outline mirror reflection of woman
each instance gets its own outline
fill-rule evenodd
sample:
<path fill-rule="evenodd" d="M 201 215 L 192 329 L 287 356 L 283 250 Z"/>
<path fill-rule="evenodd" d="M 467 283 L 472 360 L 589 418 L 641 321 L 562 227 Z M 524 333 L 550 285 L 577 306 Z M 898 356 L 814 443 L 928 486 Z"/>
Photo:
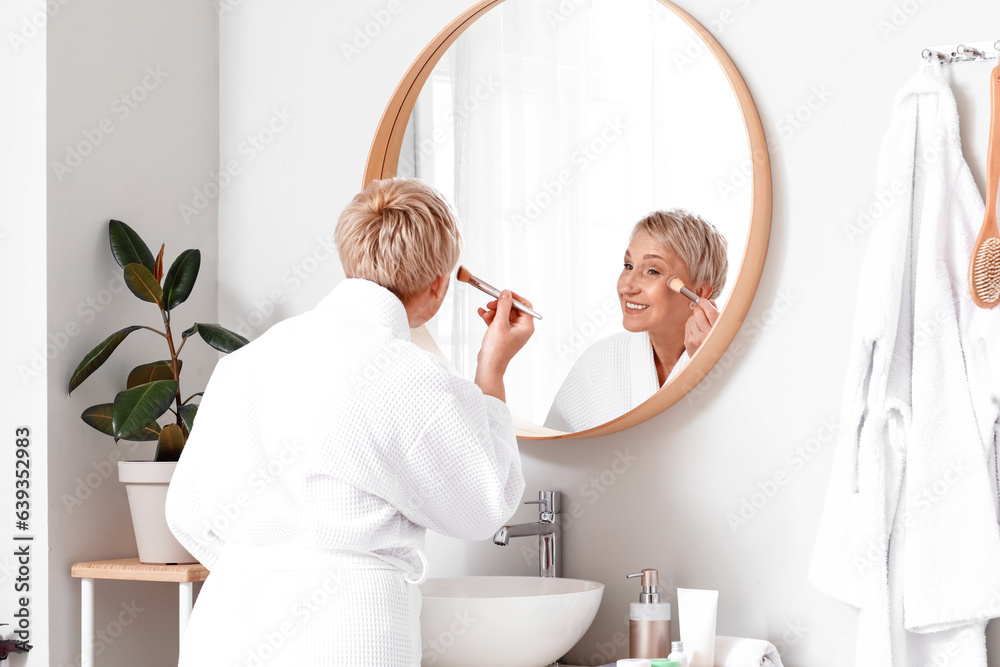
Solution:
<path fill-rule="evenodd" d="M 584 352 L 574 365 L 558 392 L 545 422 L 546 427 L 568 432 L 582 431 L 610 421 L 640 405 L 677 374 L 705 340 L 718 317 L 714 299 L 724 287 L 728 266 L 726 240 L 716 228 L 699 216 L 681 209 L 653 212 L 634 225 L 617 285 L 619 303 L 622 310 L 624 331 L 599 341 Z M 674 275 L 701 298 L 697 304 L 670 289 L 667 283 Z"/>

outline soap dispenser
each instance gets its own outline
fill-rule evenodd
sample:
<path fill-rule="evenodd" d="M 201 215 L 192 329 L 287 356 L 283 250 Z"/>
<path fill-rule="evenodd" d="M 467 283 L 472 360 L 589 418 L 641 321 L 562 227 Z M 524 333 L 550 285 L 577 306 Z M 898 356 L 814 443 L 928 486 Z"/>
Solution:
<path fill-rule="evenodd" d="M 627 578 L 641 577 L 642 589 L 638 603 L 630 603 L 630 658 L 666 658 L 671 648 L 671 632 L 670 628 L 671 606 L 668 602 L 660 602 L 658 571 L 654 569 L 644 569 L 639 573 L 627 575 Z"/>

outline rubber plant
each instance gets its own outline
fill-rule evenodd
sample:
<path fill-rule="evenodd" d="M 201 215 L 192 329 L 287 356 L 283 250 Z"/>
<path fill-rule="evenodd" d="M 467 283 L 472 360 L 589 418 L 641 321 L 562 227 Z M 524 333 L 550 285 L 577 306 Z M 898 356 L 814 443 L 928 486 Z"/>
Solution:
<path fill-rule="evenodd" d="M 112 219 L 109 223 L 109 237 L 112 254 L 123 270 L 125 284 L 135 297 L 158 306 L 164 330 L 142 325 L 128 326 L 110 335 L 87 354 L 77 367 L 69 381 L 70 393 L 99 368 L 129 335 L 138 330 L 147 330 L 161 336 L 169 349 L 169 358 L 138 365 L 128 374 L 125 388 L 115 396 L 114 401 L 89 407 L 80 415 L 84 422 L 116 440 L 157 441 L 155 461 L 177 461 L 195 420 L 198 405 L 191 400 L 202 395 L 201 391 L 182 399 L 180 384 L 182 365 L 180 354 L 188 339 L 197 335 L 210 346 L 224 353 L 232 352 L 246 344 L 247 339 L 216 324 L 198 322 L 181 333 L 180 345 L 176 346 L 173 332 L 172 311 L 190 296 L 200 268 L 201 256 L 198 249 L 189 249 L 179 253 L 164 276 L 163 269 L 164 244 L 155 258 L 141 237 L 124 222 Z M 157 420 L 171 412 L 173 421 L 161 427 Z"/>
<path fill-rule="evenodd" d="M 20 654 L 27 653 L 33 647 L 25 642 L 12 639 L 7 639 L 0 637 L 0 661 L 5 661 L 8 656 L 12 654 Z M 0 626 L 6 626 L 6 623 L 0 623 Z"/>

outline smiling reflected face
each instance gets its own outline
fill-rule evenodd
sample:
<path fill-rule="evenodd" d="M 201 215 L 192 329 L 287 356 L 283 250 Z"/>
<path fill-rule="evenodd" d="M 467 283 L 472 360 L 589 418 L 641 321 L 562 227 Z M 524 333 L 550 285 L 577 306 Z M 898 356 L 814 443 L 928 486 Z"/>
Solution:
<path fill-rule="evenodd" d="M 685 323 L 691 315 L 691 301 L 682 295 L 672 291 L 667 284 L 671 277 L 677 276 L 690 288 L 702 296 L 707 296 L 705 287 L 692 285 L 688 269 L 680 258 L 646 232 L 640 231 L 634 235 L 625 253 L 623 269 L 618 280 L 617 289 L 623 314 L 623 327 L 630 332 L 650 332 L 652 336 L 662 339 L 675 339 L 683 346 Z"/>

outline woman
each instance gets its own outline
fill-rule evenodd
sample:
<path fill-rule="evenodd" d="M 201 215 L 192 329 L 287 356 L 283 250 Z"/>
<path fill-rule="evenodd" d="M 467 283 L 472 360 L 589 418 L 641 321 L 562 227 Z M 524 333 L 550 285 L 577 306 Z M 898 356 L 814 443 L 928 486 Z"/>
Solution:
<path fill-rule="evenodd" d="M 573 366 L 557 394 L 545 423 L 547 427 L 568 432 L 582 431 L 610 421 L 637 407 L 677 374 L 706 338 L 719 315 L 709 297 L 717 296 L 724 286 L 728 267 L 726 240 L 713 225 L 696 215 L 680 209 L 651 213 L 634 226 L 617 287 L 625 331 L 602 340 L 585 351 Z M 675 276 L 702 298 L 698 304 L 671 290 L 666 283 Z"/>
<path fill-rule="evenodd" d="M 275 325 L 258 339 L 219 361 L 205 392 L 195 426 L 171 482 L 166 514 L 173 533 L 211 572 L 195 607 L 181 649 L 180 667 L 349 665 L 411 667 L 421 662 L 418 584 L 427 573 L 422 548 L 427 527 L 445 535 L 474 540 L 489 538 L 512 514 L 521 499 L 524 485 L 511 416 L 505 404 L 503 377 L 507 364 L 533 333 L 533 318 L 511 308 L 509 291 L 481 313 L 487 324 L 474 383 L 452 375 L 438 359 L 410 343 L 409 329 L 423 324 L 439 310 L 460 252 L 459 222 L 438 191 L 417 180 L 374 181 L 345 208 L 334 234 L 347 278 L 312 310 Z"/>

